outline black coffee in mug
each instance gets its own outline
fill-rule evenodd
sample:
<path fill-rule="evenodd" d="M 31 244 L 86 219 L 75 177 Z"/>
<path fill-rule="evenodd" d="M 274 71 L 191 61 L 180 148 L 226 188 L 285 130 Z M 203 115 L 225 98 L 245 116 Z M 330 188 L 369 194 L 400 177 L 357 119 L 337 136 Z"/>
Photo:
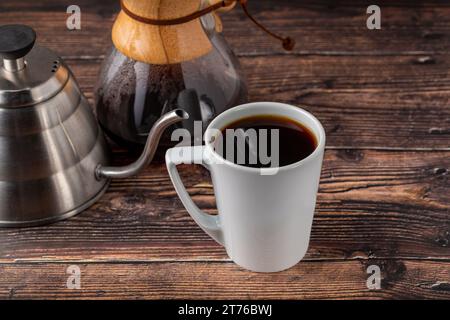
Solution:
<path fill-rule="evenodd" d="M 259 115 L 243 118 L 230 124 L 221 130 L 222 134 L 221 139 L 216 139 L 215 146 L 216 151 L 226 159 L 237 164 L 255 168 L 278 167 L 289 165 L 302 160 L 312 154 L 317 147 L 317 139 L 310 129 L 304 125 L 296 121 L 286 117 L 266 115 Z"/>

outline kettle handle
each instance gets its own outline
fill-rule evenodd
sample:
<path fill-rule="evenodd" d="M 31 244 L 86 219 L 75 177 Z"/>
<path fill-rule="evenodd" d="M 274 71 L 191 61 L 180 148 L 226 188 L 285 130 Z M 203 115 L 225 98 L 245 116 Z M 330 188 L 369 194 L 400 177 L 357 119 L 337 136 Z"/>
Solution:
<path fill-rule="evenodd" d="M 99 180 L 106 178 L 127 178 L 136 175 L 148 166 L 152 160 L 156 151 L 160 139 L 164 131 L 170 126 L 181 121 L 189 119 L 188 113 L 181 109 L 177 109 L 165 114 L 155 123 L 150 132 L 143 152 L 139 158 L 133 163 L 129 165 L 120 167 L 106 166 L 98 165 L 95 171 L 96 178 Z"/>

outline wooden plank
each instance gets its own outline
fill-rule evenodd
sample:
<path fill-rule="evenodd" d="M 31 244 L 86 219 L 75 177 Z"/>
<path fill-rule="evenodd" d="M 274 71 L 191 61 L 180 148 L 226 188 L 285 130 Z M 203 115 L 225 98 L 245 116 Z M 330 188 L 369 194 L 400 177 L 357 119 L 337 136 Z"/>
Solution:
<path fill-rule="evenodd" d="M 437 148 L 450 150 L 450 82 L 448 71 L 450 67 L 450 57 L 442 55 L 432 57 L 432 64 L 422 63 L 420 58 L 412 56 L 380 57 L 331 57 L 325 56 L 291 57 L 273 56 L 253 58 L 240 58 L 248 79 L 250 96 L 250 101 L 278 101 L 303 106 L 317 116 L 324 124 L 327 134 L 327 143 L 329 147 L 392 148 Z M 67 62 L 73 70 L 83 90 L 93 104 L 94 87 L 100 66 L 99 61 L 69 60 Z"/>
<path fill-rule="evenodd" d="M 413 298 L 450 299 L 450 261 L 380 260 L 361 261 L 302 262 L 291 269 L 278 274 L 257 274 L 246 271 L 232 263 L 190 262 L 132 264 L 79 264 L 81 272 L 81 290 L 70 290 L 65 287 L 69 275 L 65 272 L 70 263 L 42 264 L 0 264 L 0 299 L 25 299 L 38 297 L 42 299 L 220 299 L 378 299 L 409 299 Z M 366 284 L 367 277 L 367 267 L 373 264 L 380 266 L 382 273 L 381 290 L 368 290 Z"/>
<path fill-rule="evenodd" d="M 185 212 L 167 176 L 161 156 L 140 177 L 114 181 L 107 193 L 97 204 L 73 219 L 45 227 L 26 229 L 0 229 L 0 298 L 172 298 L 272 299 L 329 298 L 423 298 L 450 299 L 450 118 L 448 77 L 450 40 L 450 3 L 444 0 L 426 1 L 419 4 L 407 0 L 381 1 L 383 30 L 369 32 L 365 27 L 367 1 L 280 0 L 251 2 L 251 11 L 272 30 L 295 37 L 299 45 L 291 55 L 283 52 L 276 43 L 250 24 L 239 10 L 225 16 L 225 35 L 241 59 L 250 84 L 251 100 L 274 100 L 303 105 L 319 117 L 327 129 L 328 145 L 309 251 L 304 261 L 292 269 L 278 274 L 255 274 L 243 270 L 230 261 L 223 249 L 201 231 Z M 67 1 L 43 0 L 38 2 L 2 0 L 0 4 L 0 23 L 28 23 L 37 29 L 40 43 L 48 46 L 66 58 L 91 102 L 93 87 L 101 59 L 110 45 L 109 35 L 119 1 L 77 1 L 82 9 L 82 30 L 69 32 L 65 27 Z M 182 167 L 181 172 L 190 192 L 200 207 L 212 214 L 216 214 L 213 191 L 207 172 L 199 167 Z M 378 264 L 383 272 L 382 291 L 369 291 L 366 286 L 367 265 Z M 82 272 L 82 290 L 74 291 L 64 288 L 67 279 L 66 268 L 71 264 L 80 265 Z M 116 153 L 116 162 L 121 165 L 132 160 L 127 153 Z"/>
<path fill-rule="evenodd" d="M 390 257 L 432 259 L 450 259 L 450 159 L 450 152 L 407 152 L 360 150 L 327 150 L 319 193 L 318 202 L 307 260 L 333 259 L 380 258 Z M 0 229 L 0 262 L 47 261 L 77 260 L 88 261 L 162 261 L 197 260 L 228 261 L 225 251 L 212 240 L 191 220 L 178 199 L 163 164 L 153 163 L 140 177 L 114 181 L 105 196 L 95 205 L 83 213 L 69 220 L 44 227 L 23 229 Z M 200 167 L 181 166 L 180 170 L 189 191 L 201 208 L 211 213 L 216 213 L 213 192 L 208 173 Z M 118 154 L 116 158 L 120 165 L 129 161 L 129 156 Z"/>
<path fill-rule="evenodd" d="M 251 10 L 259 20 L 276 32 L 289 35 L 296 39 L 298 44 L 294 54 L 314 54 L 349 55 L 362 54 L 366 55 L 419 54 L 447 53 L 450 48 L 450 5 L 446 1 L 417 3 L 412 4 L 407 1 L 380 1 L 376 3 L 382 7 L 382 30 L 369 31 L 366 27 L 368 1 L 344 1 L 337 3 L 333 1 L 295 1 L 283 0 L 274 2 L 262 1 L 252 1 L 250 5 Z M 102 56 L 110 45 L 110 31 L 115 15 L 119 10 L 118 1 L 102 1 L 101 3 L 84 0 L 76 1 L 82 11 L 82 31 L 70 31 L 65 28 L 67 16 L 66 8 L 73 3 L 68 0 L 59 1 L 48 0 L 37 3 L 7 0 L 0 3 L 0 23 L 23 23 L 31 25 L 38 31 L 40 42 L 58 51 L 64 56 Z M 286 54 L 275 41 L 267 36 L 253 25 L 238 8 L 224 16 L 225 34 L 237 54 L 244 55 Z"/>

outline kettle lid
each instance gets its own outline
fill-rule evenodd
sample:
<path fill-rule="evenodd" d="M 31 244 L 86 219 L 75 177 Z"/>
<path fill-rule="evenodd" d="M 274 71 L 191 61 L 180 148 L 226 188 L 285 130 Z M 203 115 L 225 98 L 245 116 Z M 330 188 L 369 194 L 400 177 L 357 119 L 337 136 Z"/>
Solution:
<path fill-rule="evenodd" d="M 69 77 L 69 72 L 61 60 L 55 53 L 48 49 L 35 45 L 36 37 L 35 31 L 30 27 L 23 25 L 5 25 L 0 27 L 0 108 L 13 108 L 33 105 L 47 100 L 52 97 L 62 89 Z"/>

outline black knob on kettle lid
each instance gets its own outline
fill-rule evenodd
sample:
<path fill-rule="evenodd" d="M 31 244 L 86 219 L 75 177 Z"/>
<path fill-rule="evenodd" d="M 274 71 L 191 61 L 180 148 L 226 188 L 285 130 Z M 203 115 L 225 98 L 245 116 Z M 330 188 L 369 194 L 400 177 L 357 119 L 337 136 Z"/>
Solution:
<path fill-rule="evenodd" d="M 5 25 L 0 27 L 0 56 L 4 59 L 15 60 L 19 59 L 23 57 L 29 53 L 33 47 L 36 39 L 36 33 L 32 28 L 25 25 Z"/>

